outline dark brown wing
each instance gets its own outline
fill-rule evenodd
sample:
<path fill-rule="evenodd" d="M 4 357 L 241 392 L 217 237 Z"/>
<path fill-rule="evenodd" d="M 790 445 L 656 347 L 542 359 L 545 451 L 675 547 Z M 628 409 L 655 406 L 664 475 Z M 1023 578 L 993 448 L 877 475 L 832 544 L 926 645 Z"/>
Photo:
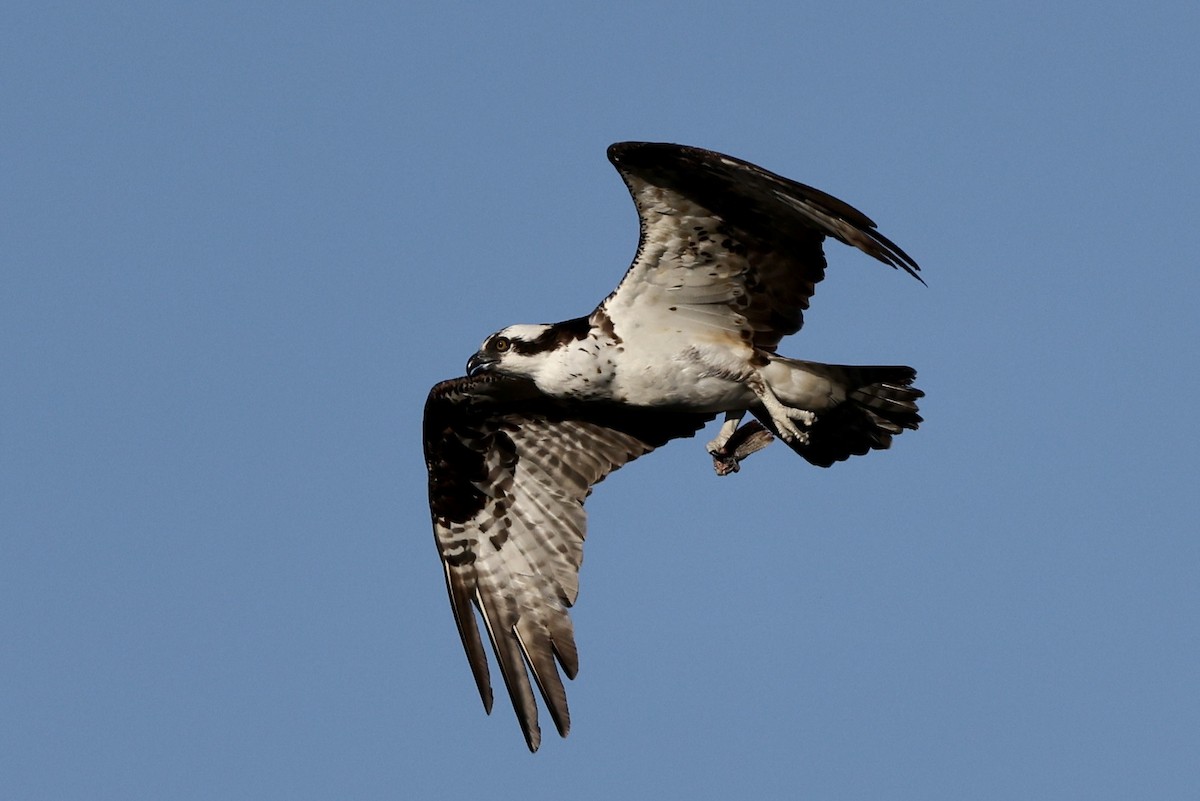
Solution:
<path fill-rule="evenodd" d="M 530 750 L 541 744 L 536 704 L 529 676 L 530 670 L 560 735 L 567 735 L 570 721 L 559 665 L 569 679 L 577 673 L 578 659 L 568 609 L 576 599 L 586 520 L 583 504 L 592 486 L 614 470 L 674 438 L 692 435 L 712 417 L 594 403 L 569 405 L 550 400 L 524 379 L 485 374 L 445 381 L 432 388 L 425 407 L 424 441 L 433 525 L 456 623 L 486 711 L 491 712 L 492 694 L 486 655 L 472 606 L 479 611 Z"/>
<path fill-rule="evenodd" d="M 823 278 L 826 262 L 821 243 L 829 235 L 919 279 L 916 261 L 876 230 L 874 222 L 850 205 L 819 190 L 781 177 L 747 162 L 699 148 L 659 143 L 618 143 L 609 148 L 608 155 L 629 188 L 639 214 L 641 233 L 637 255 L 620 285 L 601 306 L 619 326 L 623 311 L 635 311 L 640 320 L 653 308 L 675 311 L 696 327 L 739 332 L 763 350 L 774 351 L 782 337 L 799 331 L 816 284 Z"/>

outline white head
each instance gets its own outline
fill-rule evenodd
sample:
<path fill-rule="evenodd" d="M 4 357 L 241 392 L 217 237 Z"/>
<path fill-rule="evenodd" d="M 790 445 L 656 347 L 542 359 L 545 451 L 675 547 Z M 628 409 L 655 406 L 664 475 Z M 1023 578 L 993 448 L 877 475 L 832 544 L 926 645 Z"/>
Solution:
<path fill-rule="evenodd" d="M 559 347 L 558 327 L 544 324 L 519 324 L 506 327 L 485 339 L 480 348 L 467 362 L 466 371 L 469 376 L 482 371 L 493 371 L 508 375 L 536 378 L 537 369 L 546 362 L 546 353 Z"/>

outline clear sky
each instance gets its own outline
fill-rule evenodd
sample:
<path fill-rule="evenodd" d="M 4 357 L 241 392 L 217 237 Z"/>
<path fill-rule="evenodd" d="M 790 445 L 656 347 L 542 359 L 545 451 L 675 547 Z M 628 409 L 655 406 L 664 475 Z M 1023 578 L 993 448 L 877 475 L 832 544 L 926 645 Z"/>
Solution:
<path fill-rule="evenodd" d="M 7 799 L 746 798 L 881 799 L 1194 799 L 1200 796 L 1200 489 L 1197 485 L 1198 103 L 1197 4 L 1038 3 L 529 4 L 8 3 L 0 17 L 0 797 Z M 818 361 L 915 365 L 927 423 L 885 451 L 820 471 L 776 445 L 729 478 L 715 478 L 700 439 L 678 442 L 615 474 L 590 499 L 591 527 L 575 618 L 582 670 L 568 689 L 575 729 L 530 756 L 505 698 L 485 717 L 456 636 L 430 531 L 418 426 L 427 388 L 456 374 L 485 335 L 509 323 L 554 321 L 588 312 L 619 280 L 636 246 L 636 215 L 604 147 L 622 139 L 665 140 L 721 149 L 854 203 L 922 264 L 929 288 L 836 243 L 805 328 L 782 351 Z"/>

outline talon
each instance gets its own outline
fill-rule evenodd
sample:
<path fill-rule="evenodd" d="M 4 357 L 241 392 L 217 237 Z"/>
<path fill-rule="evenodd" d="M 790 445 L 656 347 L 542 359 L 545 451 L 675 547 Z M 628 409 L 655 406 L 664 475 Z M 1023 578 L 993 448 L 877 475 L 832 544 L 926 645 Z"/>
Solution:
<path fill-rule="evenodd" d="M 791 443 L 798 439 L 801 435 L 799 429 L 792 425 L 790 420 L 786 418 L 774 420 L 779 434 L 786 442 Z"/>
<path fill-rule="evenodd" d="M 776 427 L 780 436 L 789 444 L 806 444 L 809 440 L 808 434 L 791 424 L 790 420 L 786 421 L 786 426 L 783 420 L 775 420 Z"/>
<path fill-rule="evenodd" d="M 772 419 L 781 437 L 790 444 L 806 444 L 809 439 L 808 433 L 792 422 L 797 421 L 806 426 L 815 421 L 815 415 L 807 410 L 782 407 L 783 414 L 773 415 Z"/>
<path fill-rule="evenodd" d="M 811 426 L 816 422 L 817 417 L 813 412 L 802 409 L 785 407 L 788 418 L 799 421 L 806 426 Z"/>
<path fill-rule="evenodd" d="M 809 410 L 787 406 L 782 403 L 765 381 L 759 376 L 757 382 L 749 385 L 759 399 L 780 437 L 791 445 L 802 445 L 809 441 L 808 435 L 797 426 L 792 420 L 798 421 L 805 426 L 810 426 L 816 421 L 816 415 Z"/>

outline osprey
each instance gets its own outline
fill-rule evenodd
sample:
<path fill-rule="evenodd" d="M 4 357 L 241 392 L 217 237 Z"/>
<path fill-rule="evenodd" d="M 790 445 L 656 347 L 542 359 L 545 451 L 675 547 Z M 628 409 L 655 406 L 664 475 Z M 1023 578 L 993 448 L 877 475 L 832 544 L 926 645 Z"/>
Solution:
<path fill-rule="evenodd" d="M 640 240 L 632 264 L 616 289 L 590 315 L 554 324 L 512 325 L 488 337 L 467 363 L 466 375 L 433 386 L 425 407 L 423 432 L 433 526 L 457 627 L 486 711 L 493 707 L 488 662 L 474 612 L 478 609 L 529 748 L 535 752 L 541 741 L 531 675 L 560 734 L 566 737 L 570 722 L 561 672 L 574 679 L 579 663 L 568 609 L 576 601 L 585 527 L 584 499 L 607 474 L 675 438 L 692 436 L 718 413 L 725 416 L 717 436 L 707 447 L 719 476 L 736 471 L 741 459 L 778 437 L 810 463 L 824 467 L 857 454 L 889 447 L 893 436 L 920 424 L 912 367 L 830 365 L 780 356 L 776 349 L 783 337 L 797 332 L 826 264 L 821 243 L 829 235 L 919 279 L 917 263 L 877 230 L 871 219 L 841 200 L 738 159 L 693 147 L 654 143 L 619 143 L 607 153 L 632 195 L 640 221 Z M 747 411 L 756 419 L 742 426 Z"/>

